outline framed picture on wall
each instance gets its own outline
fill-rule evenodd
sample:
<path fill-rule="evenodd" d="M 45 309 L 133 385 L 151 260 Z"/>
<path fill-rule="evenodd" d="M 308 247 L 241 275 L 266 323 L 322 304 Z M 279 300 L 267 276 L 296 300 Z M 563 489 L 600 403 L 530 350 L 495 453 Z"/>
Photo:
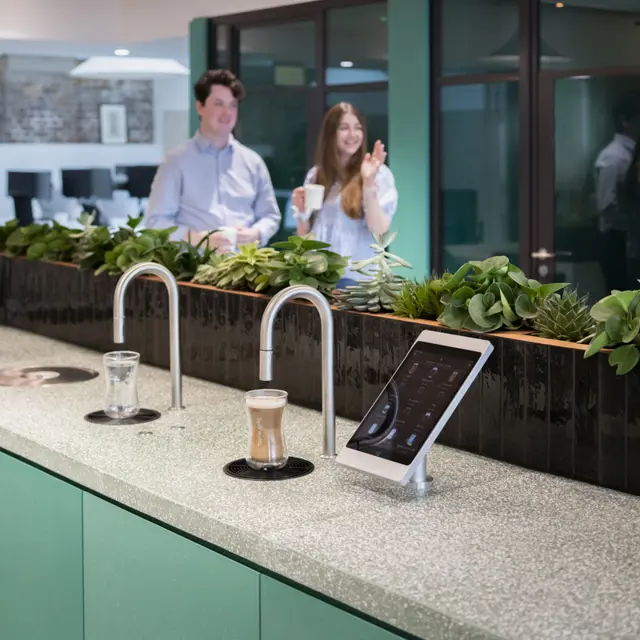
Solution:
<path fill-rule="evenodd" d="M 113 104 L 102 104 L 100 107 L 100 122 L 101 144 L 126 144 L 128 141 L 127 124 L 127 113 L 125 105 Z"/>

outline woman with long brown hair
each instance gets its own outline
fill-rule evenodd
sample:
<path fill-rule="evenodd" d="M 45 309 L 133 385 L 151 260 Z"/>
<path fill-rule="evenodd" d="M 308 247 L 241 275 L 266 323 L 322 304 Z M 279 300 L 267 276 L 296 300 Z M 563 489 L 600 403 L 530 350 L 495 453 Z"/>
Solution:
<path fill-rule="evenodd" d="M 361 114 L 352 104 L 342 102 L 331 108 L 325 116 L 317 146 L 315 166 L 308 172 L 304 185 L 316 184 L 324 186 L 324 205 L 312 215 L 305 213 L 305 187 L 297 187 L 292 194 L 292 202 L 296 214 L 298 235 L 305 235 L 311 232 L 317 240 L 329 243 L 333 251 L 349 257 L 354 261 L 371 257 L 374 253 L 371 247 L 373 240 L 372 234 L 381 235 L 387 231 L 397 207 L 398 196 L 392 173 L 385 164 L 386 153 L 381 140 L 376 141 L 372 153 L 367 152 L 366 124 Z M 338 286 L 343 287 L 363 276 L 348 270 Z"/>

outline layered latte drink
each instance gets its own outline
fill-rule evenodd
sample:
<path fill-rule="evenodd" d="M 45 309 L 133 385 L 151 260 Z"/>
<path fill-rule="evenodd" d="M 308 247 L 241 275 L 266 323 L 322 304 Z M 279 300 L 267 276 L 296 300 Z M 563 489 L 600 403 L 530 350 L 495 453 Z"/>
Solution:
<path fill-rule="evenodd" d="M 249 453 L 246 459 L 249 466 L 255 469 L 271 469 L 284 467 L 288 458 L 284 435 L 284 418 L 287 401 L 287 392 L 276 390 L 257 390 L 246 393 L 246 404 L 249 426 Z"/>

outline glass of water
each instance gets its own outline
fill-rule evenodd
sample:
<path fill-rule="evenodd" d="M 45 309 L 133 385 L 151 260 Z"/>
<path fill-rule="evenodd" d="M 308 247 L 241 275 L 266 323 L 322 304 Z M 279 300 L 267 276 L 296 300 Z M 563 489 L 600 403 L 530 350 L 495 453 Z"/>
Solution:
<path fill-rule="evenodd" d="M 107 416 L 114 419 L 121 419 L 134 417 L 140 410 L 137 389 L 137 376 L 140 354 L 132 351 L 115 351 L 105 354 L 103 358 L 106 378 L 106 393 L 104 411 Z"/>

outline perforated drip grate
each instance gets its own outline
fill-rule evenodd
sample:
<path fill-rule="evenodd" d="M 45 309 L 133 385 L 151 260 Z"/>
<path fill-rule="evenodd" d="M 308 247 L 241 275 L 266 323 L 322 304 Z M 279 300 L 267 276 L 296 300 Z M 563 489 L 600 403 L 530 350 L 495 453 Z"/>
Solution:
<path fill-rule="evenodd" d="M 256 470 L 249 467 L 245 459 L 236 460 L 225 465 L 223 469 L 226 474 L 232 477 L 240 479 L 260 481 L 276 481 L 296 478 L 304 476 L 312 472 L 315 468 L 313 464 L 306 460 L 294 457 L 290 457 L 284 467 L 280 469 L 276 469 Z"/>
<path fill-rule="evenodd" d="M 162 415 L 157 411 L 143 408 L 139 410 L 138 414 L 130 418 L 116 419 L 110 417 L 105 414 L 104 410 L 95 411 L 84 416 L 86 421 L 97 424 L 120 426 L 133 425 L 150 422 L 157 419 Z"/>

